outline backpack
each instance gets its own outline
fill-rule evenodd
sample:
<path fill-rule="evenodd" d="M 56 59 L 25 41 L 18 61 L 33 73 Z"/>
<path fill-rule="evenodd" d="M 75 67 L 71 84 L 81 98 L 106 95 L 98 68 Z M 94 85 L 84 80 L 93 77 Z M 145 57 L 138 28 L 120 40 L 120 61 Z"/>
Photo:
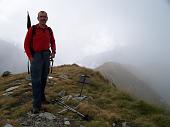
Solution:
<path fill-rule="evenodd" d="M 35 36 L 36 32 L 36 25 L 33 25 L 32 28 L 32 33 L 30 45 L 30 49 L 32 56 L 34 55 L 33 44 L 33 37 Z M 51 45 L 52 45 L 51 41 L 52 42 L 51 38 L 52 39 L 51 37 L 53 36 L 53 33 L 51 28 L 49 27 L 48 26 L 48 30 L 50 34 L 50 41 Z M 30 73 L 30 65 L 28 60 L 28 67 L 27 65 L 28 73 L 29 75 Z M 53 59 L 50 59 L 51 63 L 52 63 L 51 68 L 51 72 L 52 74 L 52 70 L 53 62 L 54 62 Z"/>
<path fill-rule="evenodd" d="M 35 36 L 36 32 L 36 25 L 33 25 L 32 28 L 32 33 L 30 46 L 30 50 L 32 55 L 34 54 L 33 45 L 33 37 Z M 51 41 L 52 42 L 51 38 L 52 39 L 51 37 L 53 36 L 53 34 L 52 30 L 49 26 L 48 29 L 50 36 L 50 42 L 52 45 Z"/>

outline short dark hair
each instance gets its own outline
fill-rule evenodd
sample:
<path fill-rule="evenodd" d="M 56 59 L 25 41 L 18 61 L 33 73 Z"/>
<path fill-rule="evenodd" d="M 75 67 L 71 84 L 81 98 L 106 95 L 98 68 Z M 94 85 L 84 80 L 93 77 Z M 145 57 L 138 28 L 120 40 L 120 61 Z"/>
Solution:
<path fill-rule="evenodd" d="M 38 18 L 39 16 L 39 14 L 42 13 L 46 13 L 46 14 L 48 13 L 44 11 L 40 11 L 38 14 Z"/>

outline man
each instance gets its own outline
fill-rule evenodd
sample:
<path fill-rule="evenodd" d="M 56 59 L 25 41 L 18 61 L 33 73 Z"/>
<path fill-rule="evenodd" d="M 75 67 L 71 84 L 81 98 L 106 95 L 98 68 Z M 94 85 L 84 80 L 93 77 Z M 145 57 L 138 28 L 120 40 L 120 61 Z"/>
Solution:
<path fill-rule="evenodd" d="M 31 75 L 32 83 L 33 103 L 33 109 L 32 111 L 34 114 L 39 112 L 41 108 L 41 104 L 47 102 L 46 98 L 44 93 L 48 75 L 50 63 L 49 59 L 55 57 L 56 49 L 55 41 L 52 30 L 46 24 L 46 23 L 48 19 L 47 13 L 44 11 L 40 11 L 37 18 L 39 22 L 39 23 L 29 28 L 29 29 L 26 36 L 24 44 L 25 51 L 30 61 L 31 65 Z M 51 47 L 51 52 L 50 50 Z"/>

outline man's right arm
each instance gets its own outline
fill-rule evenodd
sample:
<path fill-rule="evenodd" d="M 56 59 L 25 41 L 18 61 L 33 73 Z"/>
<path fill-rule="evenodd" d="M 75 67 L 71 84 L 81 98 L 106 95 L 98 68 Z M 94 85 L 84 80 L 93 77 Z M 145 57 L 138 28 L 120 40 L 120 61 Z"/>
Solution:
<path fill-rule="evenodd" d="M 33 59 L 32 56 L 30 48 L 31 43 L 30 45 L 32 37 L 32 28 L 31 26 L 27 33 L 25 39 L 24 44 L 24 48 L 27 55 L 30 61 L 31 63 Z"/>

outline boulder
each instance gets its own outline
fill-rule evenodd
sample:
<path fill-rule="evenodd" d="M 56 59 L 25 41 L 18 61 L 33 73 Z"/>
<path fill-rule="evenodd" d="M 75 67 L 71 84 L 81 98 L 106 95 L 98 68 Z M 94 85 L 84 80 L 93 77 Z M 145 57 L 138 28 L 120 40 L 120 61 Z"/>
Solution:
<path fill-rule="evenodd" d="M 2 77 L 6 77 L 10 75 L 12 73 L 9 71 L 5 71 L 4 73 L 3 71 Z"/>

